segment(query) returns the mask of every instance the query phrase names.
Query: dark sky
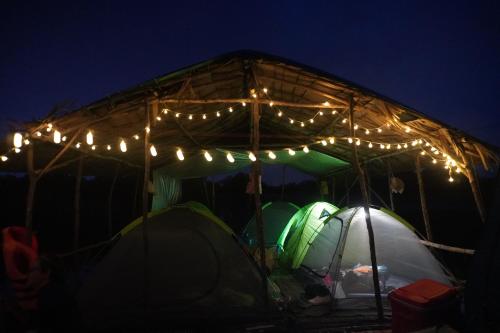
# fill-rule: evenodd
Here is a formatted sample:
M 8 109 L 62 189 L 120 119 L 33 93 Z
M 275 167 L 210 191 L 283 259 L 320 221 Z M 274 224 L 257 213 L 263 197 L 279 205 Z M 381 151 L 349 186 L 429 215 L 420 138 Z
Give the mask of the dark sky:
M 0 10 L 1 55 L 0 68 L 0 124 L 4 132 L 8 120 L 27 120 L 44 116 L 55 104 L 68 100 L 76 102 L 75 106 L 82 105 L 116 91 L 178 68 L 227 52 L 239 49 L 253 49 L 285 57 L 333 73 L 385 95 L 490 142 L 500 145 L 500 112 L 497 101 L 500 97 L 500 1 L 393 1 L 390 5 L 377 1 L 317 1 L 232 1 L 224 2 L 214 1 L 197 2 L 191 1 L 166 1 L 155 3 L 144 1 L 79 1 L 66 1 L 59 3 L 48 1 L 3 1 Z

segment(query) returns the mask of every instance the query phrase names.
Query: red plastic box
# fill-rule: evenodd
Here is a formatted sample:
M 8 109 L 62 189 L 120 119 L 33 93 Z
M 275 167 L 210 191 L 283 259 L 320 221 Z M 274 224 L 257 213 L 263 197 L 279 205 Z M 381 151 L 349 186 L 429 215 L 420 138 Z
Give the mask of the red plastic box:
M 458 311 L 457 290 L 444 284 L 428 279 L 422 279 L 404 287 L 394 290 L 389 294 L 392 310 L 392 333 L 407 333 L 448 322 L 454 317 L 456 311 Z

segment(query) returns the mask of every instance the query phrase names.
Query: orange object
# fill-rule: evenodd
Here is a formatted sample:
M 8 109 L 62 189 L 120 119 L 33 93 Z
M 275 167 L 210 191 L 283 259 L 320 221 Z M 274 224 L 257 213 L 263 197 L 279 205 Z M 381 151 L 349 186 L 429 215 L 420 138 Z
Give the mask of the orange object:
M 36 238 L 33 234 L 30 241 L 30 234 L 29 230 L 23 227 L 9 227 L 2 230 L 3 238 L 3 256 L 7 275 L 13 287 L 18 304 L 25 310 L 36 310 L 38 303 L 38 291 L 48 282 L 48 273 L 43 273 L 39 265 L 38 248 L 38 243 Z
M 392 332 L 396 333 L 401 332 L 410 332 L 415 331 L 440 324 L 446 322 L 452 321 L 456 312 L 458 312 L 457 291 L 455 288 L 446 285 L 429 279 L 422 279 L 404 287 L 395 290 L 389 294 L 392 310 Z

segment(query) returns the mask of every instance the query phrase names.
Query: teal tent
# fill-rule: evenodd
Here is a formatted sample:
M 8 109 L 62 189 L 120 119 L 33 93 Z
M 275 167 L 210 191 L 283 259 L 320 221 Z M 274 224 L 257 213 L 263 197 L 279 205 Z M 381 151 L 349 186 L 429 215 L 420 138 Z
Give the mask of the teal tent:
M 293 203 L 281 201 L 277 201 L 275 202 L 269 202 L 262 207 L 262 215 L 264 223 L 264 238 L 267 247 L 275 246 L 284 228 L 292 217 L 300 208 Z M 249 222 L 242 234 L 244 240 L 251 246 L 258 244 L 256 219 L 254 215 Z
M 325 222 L 330 216 L 339 209 L 335 206 L 326 202 L 315 202 L 305 206 L 295 213 L 286 226 L 279 238 L 277 245 L 283 250 L 280 261 L 293 268 L 299 267 L 311 243 L 322 228 Z

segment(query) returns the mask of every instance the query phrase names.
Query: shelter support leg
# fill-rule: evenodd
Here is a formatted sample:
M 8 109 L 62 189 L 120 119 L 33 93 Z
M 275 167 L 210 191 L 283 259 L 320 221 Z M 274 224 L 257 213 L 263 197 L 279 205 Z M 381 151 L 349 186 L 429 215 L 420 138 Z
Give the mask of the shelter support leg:
M 34 142 L 28 146 L 27 151 L 27 164 L 28 178 L 29 182 L 26 203 L 26 208 L 25 225 L 31 233 L 33 224 L 32 222 L 33 216 L 33 207 L 34 197 L 36 189 L 38 178 L 35 172 L 34 165 Z
M 360 164 L 357 150 L 357 146 L 353 144 L 352 146 L 353 160 L 353 164 L 359 176 L 360 185 L 364 206 L 365 218 L 369 239 L 370 254 L 375 297 L 378 319 L 383 320 L 383 308 L 380 287 L 375 245 L 374 236 L 371 220 L 369 206 L 369 199 L 367 181 L 364 171 Z M 354 101 L 352 95 L 350 98 L 349 113 L 350 129 L 351 137 L 354 137 Z
M 420 200 L 423 219 L 425 224 L 426 236 L 429 241 L 433 241 L 432 233 L 430 225 L 430 222 L 425 193 L 422 174 L 421 173 L 421 161 L 419 153 L 416 158 L 416 170 L 419 192 Z
M 467 177 L 469 181 L 476 206 L 478 210 L 480 216 L 481 222 L 486 223 L 487 215 L 486 210 L 484 204 L 483 198 L 481 194 L 477 177 L 476 173 L 468 167 Z

